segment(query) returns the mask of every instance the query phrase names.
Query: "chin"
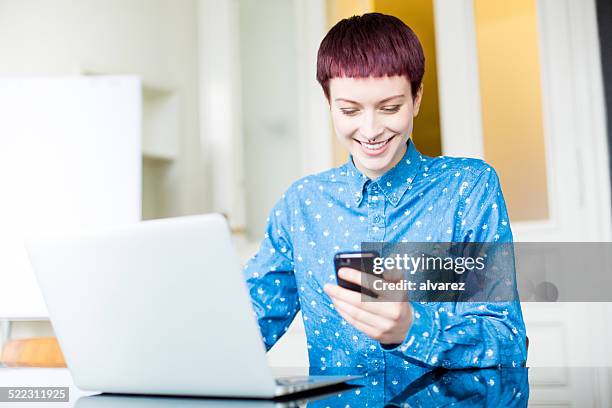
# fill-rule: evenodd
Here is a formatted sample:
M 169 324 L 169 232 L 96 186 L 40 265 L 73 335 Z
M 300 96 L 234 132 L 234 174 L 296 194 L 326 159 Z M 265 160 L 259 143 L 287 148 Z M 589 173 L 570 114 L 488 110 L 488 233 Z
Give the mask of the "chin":
M 359 154 L 361 152 L 356 152 L 356 154 L 353 154 L 354 160 L 357 161 L 360 166 L 357 166 L 366 170 L 371 173 L 380 173 L 385 172 L 390 169 L 393 161 L 393 156 L 376 158 L 366 157 Z
M 374 158 L 376 159 L 360 157 L 358 159 L 362 166 L 367 169 L 373 171 L 380 171 L 390 166 L 392 161 L 392 157 L 384 158 Z

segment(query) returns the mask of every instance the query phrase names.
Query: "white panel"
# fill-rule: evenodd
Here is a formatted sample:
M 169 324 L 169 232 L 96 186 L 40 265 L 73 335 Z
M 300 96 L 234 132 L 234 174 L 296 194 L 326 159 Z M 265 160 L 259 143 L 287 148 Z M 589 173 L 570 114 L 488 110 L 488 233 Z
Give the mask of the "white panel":
M 141 170 L 140 133 L 141 129 L 140 80 L 135 77 L 82 78 L 0 78 L 0 217 L 0 317 L 13 318 L 47 317 L 47 312 L 23 247 L 23 237 L 40 232 L 134 222 L 140 220 Z
M 180 113 L 179 95 L 171 91 L 153 88 L 143 85 L 143 121 L 142 125 L 143 129 L 142 149 L 144 157 L 170 161 L 174 160 L 178 157 L 179 147 L 178 143 L 180 131 L 179 119 Z
M 200 130 L 202 143 L 205 147 L 212 175 L 212 211 L 226 214 L 233 229 L 243 229 L 245 225 L 245 205 L 244 166 L 241 101 L 239 30 L 239 5 L 237 0 L 220 1 L 214 0 L 198 0 L 198 6 L 200 81 Z
M 301 171 L 302 175 L 306 175 L 326 170 L 333 166 L 332 145 L 333 135 L 331 129 L 329 113 L 329 106 L 324 96 L 323 90 L 316 80 L 316 74 L 317 54 L 320 43 L 326 33 L 325 0 L 294 0 L 297 28 L 296 26 L 297 76 L 297 91 L 298 125 L 296 130 L 299 134 L 300 142 Z
M 527 322 L 528 334 L 530 341 L 528 366 L 540 368 L 530 374 L 530 384 L 551 384 L 560 385 L 567 384 L 567 368 L 568 363 L 567 358 L 568 354 L 566 338 L 567 338 L 567 331 L 562 322 Z M 551 369 L 547 368 L 555 367 Z
M 472 0 L 434 0 L 436 46 L 436 53 L 438 72 L 440 111 L 443 155 L 484 158 L 479 77 L 476 38 Z

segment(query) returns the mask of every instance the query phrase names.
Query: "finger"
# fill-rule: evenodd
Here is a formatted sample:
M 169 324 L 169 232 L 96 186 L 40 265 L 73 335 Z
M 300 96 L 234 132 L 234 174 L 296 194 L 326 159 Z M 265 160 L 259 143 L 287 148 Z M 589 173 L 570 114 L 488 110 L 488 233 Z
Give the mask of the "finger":
M 379 281 L 383 281 L 382 275 L 375 275 L 363 272 L 359 270 L 351 268 L 345 267 L 341 267 L 338 272 L 338 277 L 342 279 L 368 289 L 374 293 L 378 296 L 381 294 L 382 290 L 376 290 L 375 287 L 374 282 Z
M 348 315 L 355 320 L 379 330 L 388 328 L 392 323 L 383 316 L 375 314 L 371 312 L 342 301 L 343 300 L 336 300 L 335 304 L 343 310 Z
M 377 329 L 365 323 L 363 323 L 355 319 L 351 316 L 339 305 L 334 300 L 334 304 L 337 311 L 341 316 L 341 317 L 358 330 L 370 337 L 375 339 L 381 333 Z
M 344 288 L 338 285 L 327 283 L 324 287 L 324 291 L 330 296 L 334 298 L 338 298 L 348 303 L 355 305 L 362 303 L 374 303 L 376 299 L 365 294 L 352 290 Z
M 390 270 L 385 270 L 382 275 L 383 278 L 387 281 L 396 283 L 401 281 L 405 277 L 404 275 L 404 271 L 400 269 L 388 269 Z
M 403 270 L 397 269 L 390 269 L 384 271 L 382 275 L 384 281 L 383 285 L 379 284 L 378 301 L 397 302 L 404 302 L 408 301 L 410 291 L 406 285 L 408 281 Z M 384 285 L 389 284 L 391 285 Z
M 391 319 L 395 318 L 397 314 L 396 310 L 397 304 L 393 302 L 381 302 L 364 294 L 343 288 L 337 285 L 327 284 L 324 287 L 325 292 L 334 300 L 339 300 L 365 310 L 376 315 Z

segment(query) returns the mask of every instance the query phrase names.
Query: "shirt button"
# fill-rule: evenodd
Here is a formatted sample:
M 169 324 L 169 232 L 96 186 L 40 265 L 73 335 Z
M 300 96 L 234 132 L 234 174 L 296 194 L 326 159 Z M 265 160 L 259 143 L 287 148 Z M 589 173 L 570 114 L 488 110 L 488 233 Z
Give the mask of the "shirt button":
M 380 222 L 381 219 L 380 216 L 376 215 L 375 217 L 374 215 L 374 222 L 376 223 Z

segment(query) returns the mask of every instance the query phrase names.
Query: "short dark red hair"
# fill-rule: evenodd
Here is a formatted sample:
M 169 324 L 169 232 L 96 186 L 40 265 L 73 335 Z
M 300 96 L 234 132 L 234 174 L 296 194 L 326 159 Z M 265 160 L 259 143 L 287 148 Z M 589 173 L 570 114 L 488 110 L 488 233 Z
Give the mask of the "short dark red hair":
M 368 13 L 360 16 L 354 16 L 340 21 L 334 25 L 321 42 L 318 52 L 317 61 L 317 80 L 321 85 L 326 96 L 329 101 L 329 80 L 336 77 L 364 78 L 403 75 L 410 81 L 413 99 L 415 97 L 421 84 L 424 73 L 425 60 L 422 46 L 416 34 L 404 23 L 396 17 L 379 13 Z

